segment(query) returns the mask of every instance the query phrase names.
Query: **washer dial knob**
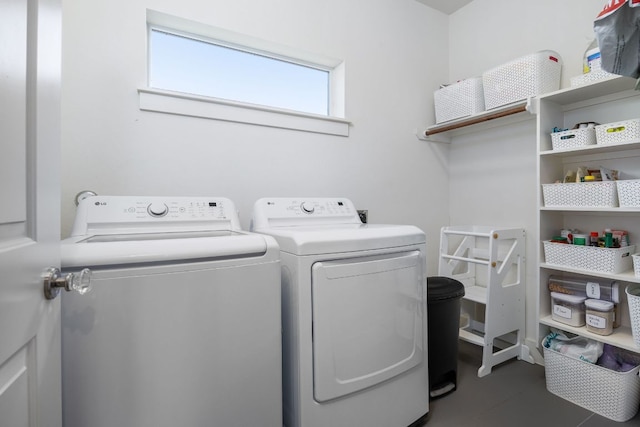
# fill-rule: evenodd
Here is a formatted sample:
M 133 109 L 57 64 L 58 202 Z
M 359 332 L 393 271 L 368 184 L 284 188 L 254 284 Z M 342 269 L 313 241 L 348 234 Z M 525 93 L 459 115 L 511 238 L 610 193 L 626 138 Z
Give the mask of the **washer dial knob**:
M 312 203 L 307 202 L 303 202 L 301 205 L 301 208 L 303 212 L 310 214 L 314 212 L 315 208 Z
M 168 208 L 166 204 L 162 203 L 150 203 L 152 204 L 148 205 L 147 210 L 150 216 L 155 217 L 161 217 L 165 216 L 168 212 Z

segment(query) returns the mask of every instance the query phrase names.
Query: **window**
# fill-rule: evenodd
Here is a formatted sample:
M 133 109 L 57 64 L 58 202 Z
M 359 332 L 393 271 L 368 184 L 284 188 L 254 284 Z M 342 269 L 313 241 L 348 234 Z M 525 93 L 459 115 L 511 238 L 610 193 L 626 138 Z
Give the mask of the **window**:
M 213 41 L 200 39 L 151 27 L 150 32 L 150 52 L 149 87 L 207 96 L 328 116 L 329 112 L 329 70 L 314 66 L 305 65 L 226 45 Z
M 148 87 L 138 89 L 141 110 L 218 120 L 228 121 L 343 136 L 348 136 L 350 122 L 344 119 L 345 105 L 345 69 L 343 61 L 319 55 L 151 10 L 147 10 L 148 40 Z

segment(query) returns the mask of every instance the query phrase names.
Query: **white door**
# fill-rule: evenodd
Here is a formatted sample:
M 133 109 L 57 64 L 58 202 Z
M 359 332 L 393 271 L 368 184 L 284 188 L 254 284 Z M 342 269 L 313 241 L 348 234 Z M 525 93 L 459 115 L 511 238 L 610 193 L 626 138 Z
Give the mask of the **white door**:
M 60 0 L 0 0 L 0 427 L 61 427 L 60 376 L 60 300 L 45 300 L 41 275 L 47 267 L 59 267 L 60 213 L 59 198 L 61 14 Z
M 419 250 L 406 252 L 333 261 L 316 262 L 312 268 L 314 393 L 315 400 L 323 402 L 370 387 L 395 377 L 423 362 L 424 345 L 423 338 L 424 302 L 424 260 Z

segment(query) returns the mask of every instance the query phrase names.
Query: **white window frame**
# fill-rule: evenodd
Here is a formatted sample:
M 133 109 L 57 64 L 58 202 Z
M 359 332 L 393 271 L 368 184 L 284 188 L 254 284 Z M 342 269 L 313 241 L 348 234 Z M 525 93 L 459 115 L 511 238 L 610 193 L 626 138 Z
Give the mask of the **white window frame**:
M 247 49 L 253 52 L 262 52 L 268 56 L 329 71 L 329 116 L 301 112 L 210 97 L 157 89 L 148 87 L 138 89 L 139 97 L 139 108 L 144 111 L 148 111 L 280 128 L 342 136 L 348 136 L 350 122 L 344 118 L 345 93 L 345 67 L 343 61 L 304 52 L 219 28 L 169 15 L 153 10 L 147 10 L 147 26 L 149 35 L 152 28 L 207 41 L 211 41 L 230 47 Z

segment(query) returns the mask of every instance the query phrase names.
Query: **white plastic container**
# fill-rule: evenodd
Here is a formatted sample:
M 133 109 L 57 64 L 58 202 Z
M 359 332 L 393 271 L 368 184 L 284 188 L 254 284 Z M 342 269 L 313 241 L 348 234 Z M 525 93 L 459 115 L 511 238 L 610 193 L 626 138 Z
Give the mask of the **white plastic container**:
M 632 419 L 638 411 L 640 400 L 640 379 L 638 375 L 640 366 L 634 368 L 627 372 L 617 372 L 591 363 L 567 356 L 545 347 L 544 354 L 546 384 L 548 391 L 588 410 L 615 421 L 622 422 Z
M 594 38 L 586 50 L 583 59 L 583 75 L 572 77 L 570 80 L 571 87 L 579 86 L 590 83 L 609 78 L 614 77 L 615 75 L 607 72 L 601 68 L 601 53 L 597 42 Z
M 640 141 L 640 119 L 634 119 L 630 120 L 599 125 L 595 127 L 597 144 L 612 144 L 632 142 L 636 142 Z
M 632 269 L 632 259 L 631 254 L 635 253 L 635 245 L 618 248 L 604 248 L 589 246 L 581 246 L 547 241 L 543 241 L 545 260 L 547 264 L 569 267 L 581 270 L 612 274 L 618 274 Z
M 582 75 L 576 76 L 570 78 L 570 86 L 575 87 L 593 83 L 603 80 L 612 78 L 618 76 L 615 74 L 613 74 L 601 69 L 598 69 Z
M 585 304 L 586 296 L 568 295 L 555 292 L 551 292 L 552 306 L 552 319 L 571 326 L 579 327 L 585 325 Z
M 585 302 L 585 315 L 586 327 L 588 331 L 601 335 L 609 335 L 613 332 L 613 328 L 615 321 L 614 304 L 609 301 L 605 301 L 597 299 L 587 299 Z
M 618 281 L 601 278 L 591 278 L 585 279 L 577 277 L 569 277 L 554 275 L 550 275 L 548 281 L 548 287 L 550 292 L 557 292 L 570 295 L 576 295 L 585 296 L 592 299 L 599 299 L 616 303 L 620 303 L 620 287 Z
M 484 111 L 485 107 L 482 81 L 482 77 L 474 77 L 463 80 L 442 88 L 434 92 L 434 100 L 436 123 L 440 123 L 476 114 Z
M 585 52 L 583 60 L 583 73 L 585 74 L 596 71 L 601 69 L 601 53 L 596 39 L 593 39 Z
M 549 291 L 572 295 L 586 296 L 588 298 L 609 301 L 614 304 L 614 316 L 613 329 L 620 326 L 621 313 L 620 296 L 620 286 L 617 281 L 600 278 L 590 278 L 586 279 L 575 277 L 570 277 L 551 275 L 548 280 L 548 285 Z
M 636 346 L 640 348 L 640 285 L 636 284 L 630 285 L 625 289 L 627 296 L 633 339 Z
M 634 272 L 635 277 L 640 277 L 640 253 L 637 253 L 632 255 L 633 264 Z
M 485 105 L 487 110 L 523 100 L 542 94 L 559 90 L 562 61 L 558 53 L 550 50 L 546 50 L 524 56 L 487 71 L 482 74 Z
M 598 182 L 542 184 L 543 190 L 543 198 L 545 207 L 618 207 L 618 199 L 616 181 L 596 181 Z
M 640 207 L 640 179 L 634 179 L 632 180 L 620 180 L 616 181 L 618 195 L 620 207 Z
M 580 129 L 573 129 L 565 131 L 552 133 L 551 136 L 553 150 L 558 150 L 582 147 L 590 145 L 595 145 L 596 143 L 595 128 L 582 128 Z

